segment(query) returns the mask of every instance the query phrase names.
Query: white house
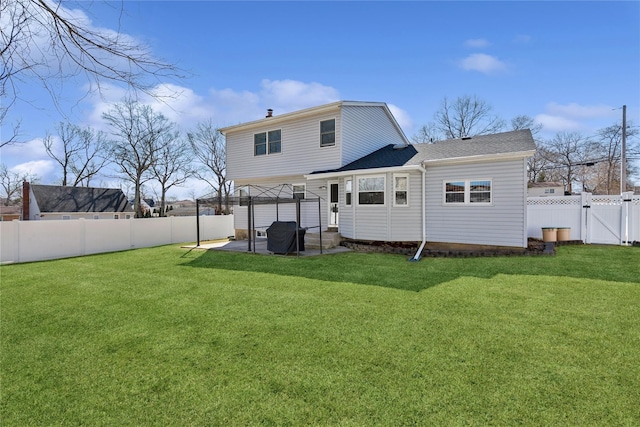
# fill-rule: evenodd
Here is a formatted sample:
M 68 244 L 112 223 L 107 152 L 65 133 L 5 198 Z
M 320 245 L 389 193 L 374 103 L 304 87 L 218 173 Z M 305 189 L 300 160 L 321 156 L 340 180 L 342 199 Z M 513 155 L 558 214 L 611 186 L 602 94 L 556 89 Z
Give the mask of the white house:
M 563 183 L 559 182 L 528 182 L 528 196 L 531 197 L 559 196 L 564 196 L 564 187 Z
M 519 247 L 527 247 L 526 197 L 527 193 L 526 159 L 534 154 L 535 146 L 529 129 L 439 142 L 432 144 L 411 144 L 406 137 L 385 103 L 341 101 L 277 116 L 270 113 L 263 119 L 220 129 L 226 137 L 227 173 L 239 195 L 279 197 L 310 199 L 320 197 L 319 206 L 306 202 L 299 213 L 302 227 L 337 230 L 345 239 L 380 241 L 444 242 Z M 235 206 L 234 215 L 236 234 L 240 237 L 245 234 L 251 219 L 255 228 L 268 227 L 274 220 L 295 220 L 293 205 L 275 205 L 267 203 L 255 207 L 252 218 L 248 217 L 246 206 Z

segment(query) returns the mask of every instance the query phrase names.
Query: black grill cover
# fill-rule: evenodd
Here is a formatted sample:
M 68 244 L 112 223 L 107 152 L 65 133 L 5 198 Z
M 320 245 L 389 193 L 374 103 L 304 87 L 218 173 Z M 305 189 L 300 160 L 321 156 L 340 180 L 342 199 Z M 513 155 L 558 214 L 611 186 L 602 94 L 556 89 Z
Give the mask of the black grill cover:
M 268 251 L 278 254 L 283 254 L 294 253 L 297 251 L 296 244 L 296 221 L 277 221 L 272 223 L 270 227 L 266 230 L 267 234 L 267 247 Z M 306 230 L 301 228 L 298 231 L 299 250 L 304 252 L 304 238 Z

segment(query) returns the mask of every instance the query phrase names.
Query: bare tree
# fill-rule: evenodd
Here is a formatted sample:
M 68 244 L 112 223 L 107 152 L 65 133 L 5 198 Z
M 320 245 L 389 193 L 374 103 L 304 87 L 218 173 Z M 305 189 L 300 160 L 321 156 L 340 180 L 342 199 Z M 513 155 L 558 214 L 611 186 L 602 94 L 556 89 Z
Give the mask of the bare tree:
M 532 157 L 528 159 L 528 178 L 530 182 L 535 182 L 544 181 L 546 176 L 544 171 L 549 165 L 549 156 L 543 142 L 539 137 L 539 134 L 543 126 L 539 123 L 535 123 L 534 119 L 526 115 L 518 115 L 511 119 L 510 124 L 512 130 L 519 130 L 528 129 L 531 131 L 536 147 L 536 153 Z
M 440 135 L 446 139 L 460 138 L 469 136 L 490 134 L 500 132 L 505 128 L 505 124 L 504 120 L 492 114 L 492 106 L 485 101 L 474 96 L 465 95 L 457 98 L 451 103 L 445 96 L 440 108 L 434 115 L 434 128 Z
M 58 164 L 62 171 L 62 177 L 61 186 L 89 186 L 91 179 L 109 162 L 106 153 L 106 134 L 102 132 L 97 132 L 88 127 L 84 129 L 67 122 L 59 122 L 56 129 L 60 143 L 56 144 L 56 139 L 49 135 L 43 139 L 43 143 L 48 156 Z
M 2 202 L 5 206 L 9 206 L 21 200 L 21 193 L 23 181 L 35 182 L 39 181 L 36 175 L 29 173 L 20 173 L 9 170 L 7 166 L 4 163 L 0 165 L 0 184 L 2 192 Z
M 175 186 L 179 186 L 184 183 L 193 175 L 192 160 L 192 153 L 187 142 L 180 138 L 178 130 L 167 133 L 162 136 L 166 141 L 162 144 L 157 157 L 157 161 L 151 166 L 151 172 L 160 185 L 160 216 L 166 216 L 166 209 L 167 191 Z
M 435 123 L 431 122 L 420 127 L 417 133 L 411 137 L 413 143 L 417 144 L 424 143 L 432 143 L 438 140 L 443 139 L 440 134 L 435 128 Z
M 593 181 L 593 186 L 599 188 L 603 194 L 620 194 L 620 169 L 622 138 L 622 128 L 621 124 L 615 124 L 599 130 L 595 138 L 597 145 L 598 157 L 596 166 L 597 174 L 594 174 Z M 627 127 L 627 155 L 636 153 L 639 148 L 635 138 L 638 134 L 638 129 L 629 124 Z
M 225 201 L 224 205 L 228 207 L 228 201 L 230 189 L 230 182 L 227 182 L 226 175 L 226 147 L 224 137 L 212 123 L 212 121 L 198 123 L 195 132 L 190 132 L 187 136 L 196 159 L 200 162 L 201 167 L 195 171 L 195 176 L 207 182 L 217 194 L 218 202 L 218 212 L 223 212 L 223 200 Z
M 588 185 L 588 181 L 584 179 L 587 173 L 585 169 L 591 165 L 594 154 L 595 154 L 593 142 L 577 132 L 561 132 L 556 134 L 554 138 L 545 144 L 544 156 L 551 166 L 547 166 L 548 174 L 552 179 L 561 180 L 565 186 L 565 190 L 570 193 L 573 192 L 573 182 L 580 182 Z
M 166 141 L 162 136 L 173 131 L 175 125 L 161 114 L 155 113 L 150 106 L 140 104 L 133 100 L 129 99 L 115 105 L 102 116 L 112 128 L 111 134 L 116 138 L 111 142 L 110 155 L 113 162 L 119 167 L 119 171 L 122 176 L 131 181 L 134 187 L 134 210 L 136 217 L 144 217 L 141 207 L 141 185 L 153 177 L 148 172 L 157 160 L 163 145 Z
M 150 54 L 149 48 L 136 42 L 133 38 L 115 31 L 96 29 L 84 13 L 89 11 L 91 3 L 77 2 L 76 6 L 83 9 L 72 11 L 64 7 L 62 0 L 1 0 L 0 5 L 0 96 L 4 100 L 0 110 L 0 125 L 4 121 L 7 112 L 19 97 L 19 86 L 25 84 L 38 84 L 48 91 L 56 107 L 65 82 L 78 75 L 89 81 L 91 88 L 99 88 L 106 82 L 123 84 L 133 90 L 152 94 L 153 85 L 162 77 L 178 77 L 176 67 L 155 58 Z M 5 141 L 2 145 L 16 142 L 16 138 Z

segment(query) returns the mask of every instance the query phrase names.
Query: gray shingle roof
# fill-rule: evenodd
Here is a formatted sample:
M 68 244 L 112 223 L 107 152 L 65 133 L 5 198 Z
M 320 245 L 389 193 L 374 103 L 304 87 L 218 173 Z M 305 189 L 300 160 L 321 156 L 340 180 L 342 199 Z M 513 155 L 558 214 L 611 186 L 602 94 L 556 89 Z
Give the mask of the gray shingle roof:
M 489 135 L 475 136 L 471 138 L 446 140 L 430 144 L 419 144 L 409 145 L 402 149 L 398 149 L 392 145 L 386 146 L 372 153 L 354 161 L 340 168 L 331 170 L 316 171 L 312 174 L 342 172 L 358 170 L 419 165 L 425 162 L 467 158 L 471 157 L 514 153 L 529 152 L 536 149 L 530 130 L 526 129 Z
M 490 155 L 494 155 L 532 151 L 536 149 L 530 130 L 526 129 L 489 135 L 485 135 L 475 136 L 468 139 L 454 139 L 446 140 L 430 144 L 421 144 L 415 145 L 420 154 L 413 159 L 410 164 L 418 164 L 422 162 Z
M 30 186 L 41 212 L 123 212 L 131 210 L 127 199 L 123 192 L 119 189 L 80 187 L 73 187 L 31 184 Z
M 418 152 L 412 144 L 400 149 L 396 149 L 393 144 L 390 144 L 340 168 L 331 170 L 317 171 L 311 174 L 321 173 L 338 172 L 358 170 L 371 169 L 390 167 L 403 166 L 415 156 Z

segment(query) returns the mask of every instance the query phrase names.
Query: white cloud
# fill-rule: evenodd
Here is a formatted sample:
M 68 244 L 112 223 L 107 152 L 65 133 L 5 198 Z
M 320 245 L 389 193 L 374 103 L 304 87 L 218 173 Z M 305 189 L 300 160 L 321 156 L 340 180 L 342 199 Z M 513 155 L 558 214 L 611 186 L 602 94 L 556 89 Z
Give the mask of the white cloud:
M 54 173 L 55 169 L 55 165 L 53 160 L 35 160 L 15 165 L 10 170 L 22 174 L 29 174 L 36 175 L 40 178 L 44 178 L 49 176 Z M 43 179 L 43 182 L 48 182 L 48 179 Z
M 339 92 L 334 88 L 314 82 L 309 83 L 293 80 L 266 80 L 261 81 L 259 91 L 237 91 L 229 88 L 221 89 L 212 88 L 205 94 L 198 94 L 189 88 L 171 84 L 157 85 L 153 92 L 161 96 L 161 101 L 146 95 L 139 97 L 140 102 L 148 105 L 179 125 L 183 131 L 191 129 L 199 122 L 211 119 L 216 126 L 225 126 L 247 121 L 257 120 L 265 116 L 268 108 L 274 109 L 274 114 L 280 114 L 332 102 L 339 100 Z M 108 111 L 114 103 L 121 102 L 127 95 L 126 90 L 111 86 L 106 86 L 100 95 L 94 94 L 91 100 L 93 104 L 87 118 L 89 125 L 98 129 L 105 130 L 102 114 Z
M 339 100 L 339 94 L 337 90 L 331 87 L 314 82 L 309 83 L 293 80 L 270 80 L 266 79 L 261 82 L 262 89 L 260 95 L 263 100 L 266 104 L 272 103 L 284 112 L 288 112 L 332 102 Z
M 616 111 L 610 106 L 601 104 L 595 105 L 582 105 L 577 103 L 561 104 L 550 102 L 545 107 L 544 113 L 540 114 L 535 117 L 536 122 L 543 124 L 544 130 L 550 132 L 573 131 L 591 133 L 598 129 L 609 125 L 616 121 L 620 115 L 620 111 Z
M 470 39 L 465 41 L 464 45 L 467 47 L 472 48 L 476 48 L 481 49 L 490 46 L 490 42 L 488 40 L 484 39 Z
M 551 114 L 563 116 L 580 119 L 604 118 L 614 116 L 614 107 L 606 105 L 582 105 L 574 103 L 563 105 L 552 102 L 546 105 L 546 110 Z
M 568 131 L 574 131 L 579 130 L 581 126 L 579 122 L 572 120 L 568 118 L 546 114 L 538 114 L 534 119 L 536 123 L 542 124 L 545 131 L 555 132 Z
M 407 112 L 392 104 L 388 104 L 389 109 L 402 129 L 404 130 L 408 130 L 413 128 L 413 122 L 411 118 Z
M 471 71 L 477 71 L 486 74 L 491 74 L 506 70 L 506 64 L 495 57 L 490 55 L 479 53 L 472 54 L 460 61 L 460 65 L 464 70 Z

